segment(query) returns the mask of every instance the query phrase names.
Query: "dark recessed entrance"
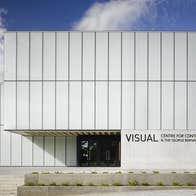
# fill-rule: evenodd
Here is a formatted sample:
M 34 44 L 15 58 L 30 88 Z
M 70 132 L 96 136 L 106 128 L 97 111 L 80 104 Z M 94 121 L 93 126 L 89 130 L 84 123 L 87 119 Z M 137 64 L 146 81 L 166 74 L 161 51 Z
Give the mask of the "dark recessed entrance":
M 84 135 L 86 136 L 78 136 L 77 139 L 77 155 L 78 165 L 82 167 L 97 167 L 95 166 L 104 167 L 115 167 L 120 166 L 120 135 L 92 135 L 94 136 L 88 135 L 90 136 Z

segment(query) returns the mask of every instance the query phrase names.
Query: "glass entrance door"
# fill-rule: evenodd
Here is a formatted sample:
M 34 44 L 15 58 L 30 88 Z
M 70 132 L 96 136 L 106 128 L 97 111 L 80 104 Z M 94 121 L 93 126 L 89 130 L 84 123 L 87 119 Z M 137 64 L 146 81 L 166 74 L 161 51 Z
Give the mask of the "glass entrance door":
M 100 161 L 101 165 L 106 166 L 120 166 L 120 159 L 119 146 L 120 144 L 118 140 L 103 140 L 101 141 L 100 150 Z
M 113 166 L 120 166 L 120 136 L 101 136 L 97 135 L 99 136 L 78 136 L 77 148 L 78 152 L 78 165 L 81 166 L 88 167 L 93 166 L 91 167 L 101 166 L 105 167 L 108 166 L 112 167 Z
M 97 156 L 97 144 L 96 140 L 89 140 L 89 138 L 81 138 L 79 141 L 79 150 L 78 148 L 79 152 L 79 157 L 78 157 L 80 161 L 80 166 L 96 166 Z

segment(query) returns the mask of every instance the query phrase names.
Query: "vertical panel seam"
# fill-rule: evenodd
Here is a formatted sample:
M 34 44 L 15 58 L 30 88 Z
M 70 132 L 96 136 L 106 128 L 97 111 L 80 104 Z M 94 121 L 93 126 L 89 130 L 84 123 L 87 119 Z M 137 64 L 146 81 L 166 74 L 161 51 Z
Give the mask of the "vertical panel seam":
M 18 125 L 17 122 L 17 84 L 18 80 L 17 82 L 18 78 L 17 76 L 18 76 L 17 72 L 18 68 L 18 34 L 16 31 L 16 79 L 15 86 L 16 90 L 15 88 L 16 96 L 15 94 L 16 98 L 15 96 L 16 100 L 14 101 L 16 101 L 15 104 L 16 102 L 15 108 L 16 106 L 15 110 L 16 109 L 15 113 L 16 117 L 15 116 L 16 123 L 16 130 L 18 126 L 17 125 Z
M 57 92 L 56 88 L 57 84 L 57 32 L 55 32 L 55 97 L 54 95 L 55 101 L 55 131 L 57 126 L 56 125 L 57 118 L 56 109 L 57 102 L 56 101 L 57 96 L 56 92 Z
M 162 128 L 162 31 L 160 34 L 160 131 Z
M 83 32 L 81 32 L 81 129 L 83 129 Z
M 70 128 L 70 32 L 68 32 L 68 131 Z
M 1 146 L 2 132 L 3 129 L 1 119 L 2 121 L 2 84 L 0 84 L 0 167 L 2 163 L 2 157 L 1 148 L 2 150 Z
M 57 125 L 56 127 L 57 121 L 57 112 L 56 114 L 57 106 L 57 32 L 55 32 L 55 98 L 54 96 L 55 100 L 55 130 L 57 129 Z M 53 139 L 54 141 L 54 167 L 56 164 L 56 137 L 55 135 Z
M 136 32 L 134 32 L 134 131 L 136 128 Z
M 31 56 L 30 54 L 31 52 L 30 48 L 31 46 L 31 45 L 30 41 L 31 43 L 30 38 L 31 40 L 30 31 L 29 34 L 29 77 L 28 75 L 29 81 L 29 98 L 28 96 L 29 100 L 29 130 L 30 128 L 30 66 L 31 62 L 30 64 L 31 57 L 30 59 Z
M 94 38 L 94 130 L 96 130 L 96 33 L 95 31 Z
M 30 81 L 31 77 L 30 78 L 31 74 L 31 32 L 29 32 L 29 130 L 31 127 L 31 117 L 30 113 L 31 109 L 30 101 L 31 89 L 31 85 Z M 34 136 L 31 137 L 32 141 L 31 139 L 32 145 L 32 150 L 31 148 L 32 153 L 31 151 L 32 155 L 31 153 L 32 161 L 31 159 L 32 163 L 32 167 L 34 164 L 34 155 L 33 157 L 34 151 Z
M 43 83 L 44 77 L 44 41 L 45 35 L 44 37 L 44 32 L 42 32 L 42 109 L 41 107 L 42 111 L 42 123 L 41 127 L 42 125 L 42 131 L 43 129 L 43 123 L 44 119 L 43 115 L 44 117 L 43 113 L 44 101 L 43 95 L 44 97 L 44 81 Z M 43 136 L 43 166 L 45 166 L 45 136 Z
M 64 154 L 65 158 L 64 163 L 65 167 L 67 164 L 67 151 L 66 153 L 67 149 L 67 136 L 64 136 L 64 143 L 65 141 L 64 146 L 65 151 Z
M 188 101 L 189 95 L 188 96 L 189 90 L 189 82 L 188 84 L 189 76 L 188 72 L 189 70 L 189 35 L 187 31 L 186 36 L 186 62 L 187 60 L 186 65 L 186 128 L 188 131 L 189 127 L 189 123 L 188 121 L 189 115 L 188 111 L 189 113 L 189 105 Z
M 109 48 L 110 44 L 109 35 L 109 31 L 108 33 L 108 52 L 107 50 L 108 56 L 108 60 L 107 58 L 108 62 L 108 67 L 107 80 L 108 80 L 107 83 L 107 128 L 109 131 L 109 71 L 110 67 L 109 66 L 110 61 L 109 57 L 110 59 L 109 54 Z
M 122 92 L 123 94 L 122 85 L 122 80 L 123 66 L 123 40 L 122 42 L 123 38 L 123 34 L 121 31 L 121 82 L 120 80 L 121 84 L 120 82 L 121 86 L 121 90 L 120 101 L 120 128 L 122 132 L 122 119 L 123 117 L 122 114 L 123 116 L 122 111 L 122 95 L 123 97 Z
M 175 51 L 175 32 L 173 32 L 173 81 L 174 79 L 173 84 L 173 128 L 175 131 L 175 119 L 176 121 L 175 116 L 175 54 L 176 56 Z
M 149 32 L 147 32 L 147 131 L 149 128 Z

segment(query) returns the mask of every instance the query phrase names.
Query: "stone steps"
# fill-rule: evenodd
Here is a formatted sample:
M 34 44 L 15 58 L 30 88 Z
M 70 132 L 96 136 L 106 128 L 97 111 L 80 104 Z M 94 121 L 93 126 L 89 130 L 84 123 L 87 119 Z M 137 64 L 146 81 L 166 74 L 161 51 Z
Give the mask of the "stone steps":
M 14 175 L 8 174 L 10 175 L 0 175 L 0 196 L 16 196 L 17 194 L 17 186 L 23 185 L 24 183 L 24 176 L 22 175 Z

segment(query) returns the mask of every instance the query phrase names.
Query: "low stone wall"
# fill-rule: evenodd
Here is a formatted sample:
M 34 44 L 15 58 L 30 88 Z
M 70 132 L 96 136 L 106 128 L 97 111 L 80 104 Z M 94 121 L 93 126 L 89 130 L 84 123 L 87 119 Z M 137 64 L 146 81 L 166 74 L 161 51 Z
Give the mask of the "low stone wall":
M 190 173 L 155 173 L 157 174 L 149 173 L 144 173 L 139 174 L 135 173 L 82 173 L 78 174 L 76 173 L 64 174 L 66 173 L 55 174 L 51 173 L 53 174 L 26 174 L 25 177 L 25 184 L 29 184 L 30 183 L 34 185 L 40 184 L 49 185 L 53 183 L 56 183 L 56 185 L 61 185 L 64 183 L 66 183 L 70 185 L 75 185 L 79 184 L 83 185 L 87 185 L 91 184 L 96 185 L 100 185 L 105 184 L 112 185 L 115 183 L 119 183 L 119 184 L 124 186 L 128 185 L 129 182 L 134 182 L 134 181 L 138 182 L 138 185 L 142 185 L 142 184 L 146 183 L 149 185 L 157 185 L 158 182 L 160 182 L 164 185 L 168 186 L 173 185 L 176 181 L 176 185 L 188 185 L 186 184 L 192 185 L 196 185 L 196 174 Z
M 100 186 L 84 186 L 80 187 L 76 186 L 53 186 L 43 186 L 45 187 L 39 186 L 19 186 L 17 192 L 17 196 L 63 196 L 67 196 L 76 195 L 93 193 L 108 192 L 121 192 L 134 191 L 138 191 L 143 190 L 141 191 L 149 190 L 153 190 L 180 189 L 184 189 L 188 188 L 188 189 L 192 188 L 196 189 L 195 187 L 176 187 L 166 186 L 162 187 L 152 186 L 147 187 L 143 186 L 137 186 L 133 187 L 127 186 L 117 186 L 119 187 L 113 186 L 104 187 Z

